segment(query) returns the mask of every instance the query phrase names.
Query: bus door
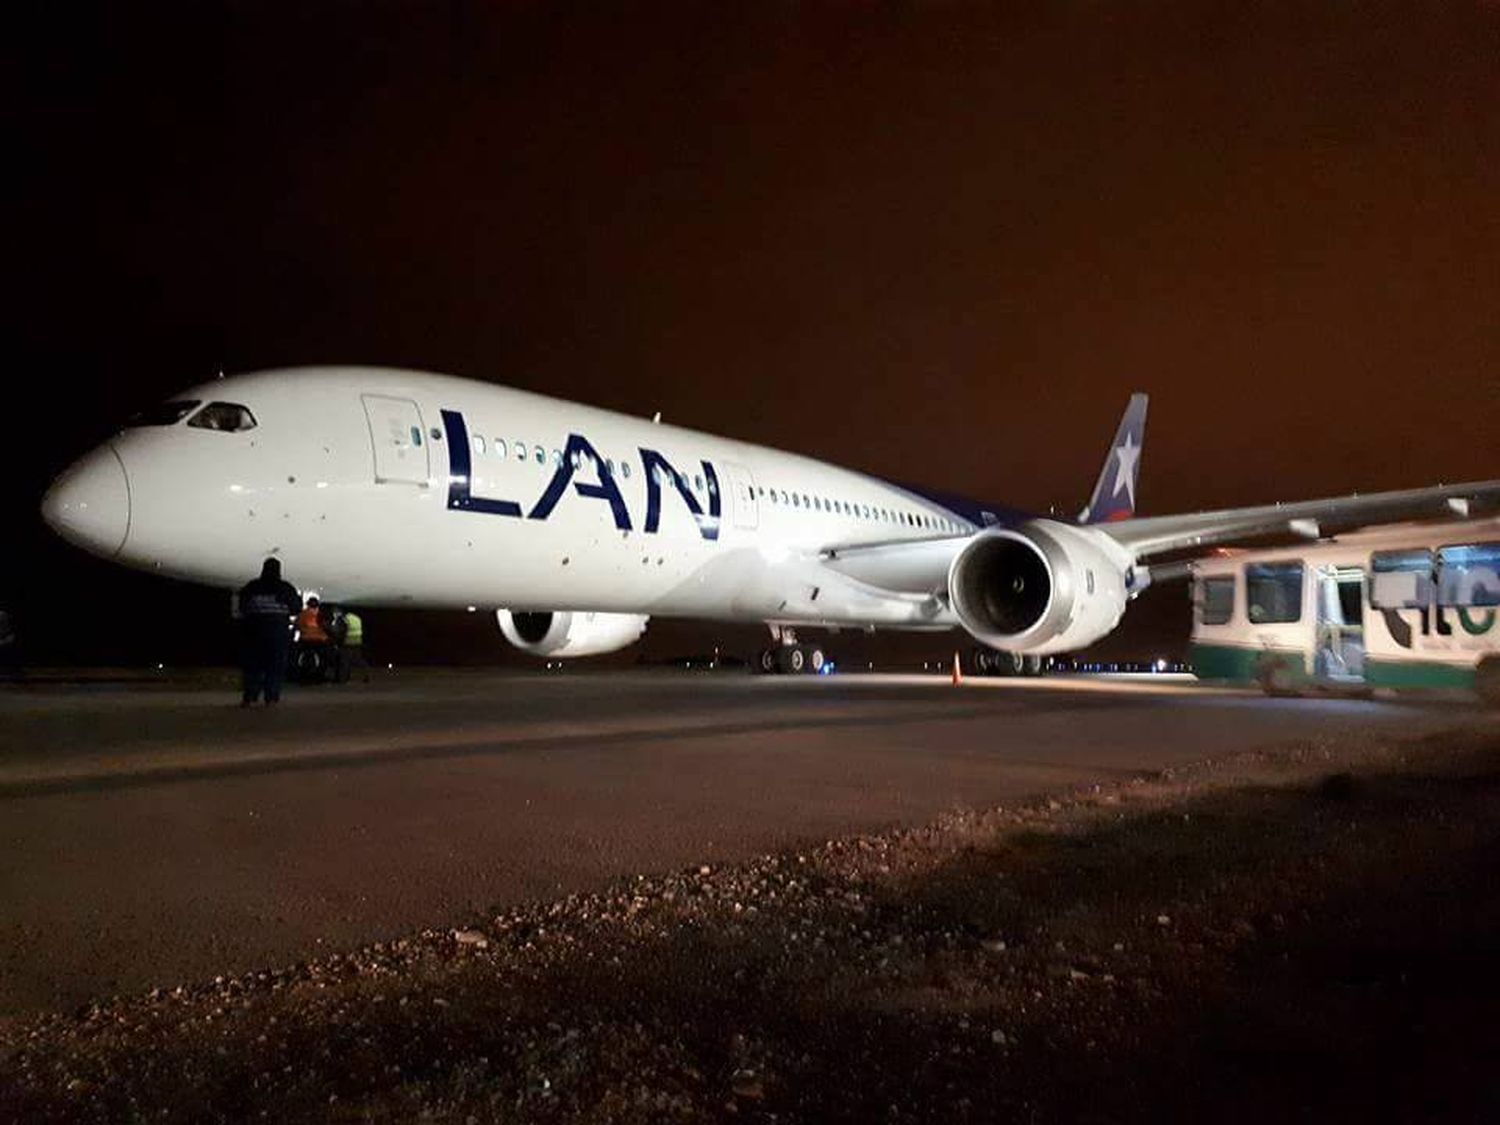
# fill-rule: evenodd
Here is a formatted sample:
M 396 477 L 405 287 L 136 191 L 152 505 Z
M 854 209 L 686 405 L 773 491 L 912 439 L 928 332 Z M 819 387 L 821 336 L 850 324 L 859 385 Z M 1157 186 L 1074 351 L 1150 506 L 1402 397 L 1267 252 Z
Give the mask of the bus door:
M 1355 682 L 1364 680 L 1365 651 L 1363 614 L 1365 573 L 1360 567 L 1325 565 L 1315 570 L 1317 616 L 1316 621 L 1317 634 L 1314 667 L 1317 676 L 1338 681 Z

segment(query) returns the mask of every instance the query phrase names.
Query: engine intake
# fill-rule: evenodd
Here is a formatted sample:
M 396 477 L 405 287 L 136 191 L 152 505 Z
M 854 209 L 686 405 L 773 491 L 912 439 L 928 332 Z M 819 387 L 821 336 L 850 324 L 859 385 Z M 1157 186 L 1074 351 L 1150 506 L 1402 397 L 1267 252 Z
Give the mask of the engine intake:
M 1107 634 L 1117 624 L 1127 602 L 1124 574 L 1128 560 L 1113 557 L 1108 546 L 1086 530 L 1040 519 L 1013 529 L 992 529 L 976 538 L 953 559 L 948 578 L 950 602 L 962 626 L 979 641 L 1003 651 L 1034 653 L 1060 652 L 1080 648 Z

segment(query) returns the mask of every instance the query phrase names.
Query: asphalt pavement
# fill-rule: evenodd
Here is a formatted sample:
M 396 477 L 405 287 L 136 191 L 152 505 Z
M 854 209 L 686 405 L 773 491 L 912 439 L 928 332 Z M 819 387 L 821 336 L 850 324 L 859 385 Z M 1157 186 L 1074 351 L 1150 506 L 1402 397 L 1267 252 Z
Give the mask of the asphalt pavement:
M 519 674 L 428 672 L 377 675 L 375 683 L 292 691 L 278 709 L 240 710 L 231 685 L 212 682 L 64 683 L 0 688 L 0 1015 L 73 1006 L 88 1000 L 282 964 L 431 927 L 455 925 L 492 908 L 602 888 L 618 878 L 744 858 L 844 834 L 921 823 L 956 808 L 984 808 L 1240 750 L 1357 729 L 1419 733 L 1477 721 L 1478 708 L 1447 702 L 1271 699 L 1161 681 L 969 681 L 956 688 L 940 677 L 858 675 L 795 679 L 701 672 Z

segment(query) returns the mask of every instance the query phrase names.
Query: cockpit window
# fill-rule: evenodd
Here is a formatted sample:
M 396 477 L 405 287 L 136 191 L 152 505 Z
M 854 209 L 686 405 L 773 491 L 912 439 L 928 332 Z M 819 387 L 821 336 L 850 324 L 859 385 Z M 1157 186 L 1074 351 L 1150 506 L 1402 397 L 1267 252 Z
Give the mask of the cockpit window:
M 256 420 L 248 409 L 242 405 L 214 401 L 197 413 L 187 424 L 192 427 L 227 432 L 241 432 L 255 428 Z
M 147 408 L 130 417 L 125 424 L 128 427 L 159 426 L 170 426 L 178 423 L 199 405 L 199 400 L 177 400 L 163 403 Z

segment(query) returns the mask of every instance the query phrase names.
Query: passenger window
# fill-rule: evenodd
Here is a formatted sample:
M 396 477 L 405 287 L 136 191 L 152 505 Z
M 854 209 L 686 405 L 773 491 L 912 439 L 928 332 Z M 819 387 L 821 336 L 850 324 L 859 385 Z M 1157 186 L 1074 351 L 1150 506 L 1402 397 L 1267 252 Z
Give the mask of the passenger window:
M 543 446 L 537 445 L 534 450 L 534 460 L 539 465 L 545 465 L 546 461 L 546 452 Z
M 1369 599 L 1372 607 L 1381 609 L 1427 608 L 1432 604 L 1434 587 L 1432 553 L 1425 549 L 1376 552 L 1372 555 L 1369 585 Z
M 187 423 L 191 427 L 226 432 L 242 432 L 255 428 L 256 422 L 250 411 L 242 405 L 220 402 L 214 402 L 206 406 Z
M 1441 547 L 1438 552 L 1438 604 L 1447 607 L 1500 607 L 1500 542 Z
M 555 467 L 559 467 L 563 464 L 562 459 L 561 451 L 555 448 L 552 452 L 552 462 Z
M 1251 624 L 1295 623 L 1301 619 L 1304 569 L 1301 561 L 1275 563 L 1247 564 L 1245 570 L 1247 589 L 1247 612 Z
M 524 442 L 516 441 L 515 448 L 516 458 L 523 463 L 527 460 L 528 454 L 528 447 Z
M 629 461 L 621 461 L 620 466 L 621 476 L 626 479 L 629 479 L 631 475 L 631 467 Z
M 1199 580 L 1198 591 L 1198 599 L 1201 623 L 1205 625 L 1222 625 L 1230 622 L 1233 614 L 1236 581 L 1234 575 L 1220 577 L 1204 577 Z
M 612 458 L 606 458 L 605 465 L 605 476 L 613 476 L 615 472 L 615 465 Z
M 486 443 L 483 435 L 475 434 L 472 439 L 474 451 L 477 455 L 483 456 L 486 452 Z
M 703 488 L 703 482 L 701 474 L 694 474 L 693 479 L 693 486 L 695 490 L 701 491 Z
M 413 425 L 410 430 L 412 445 L 419 448 L 422 444 L 422 433 L 419 427 Z
M 507 455 L 507 449 L 506 442 L 501 437 L 493 437 L 492 444 L 495 455 L 500 459 L 504 459 Z

